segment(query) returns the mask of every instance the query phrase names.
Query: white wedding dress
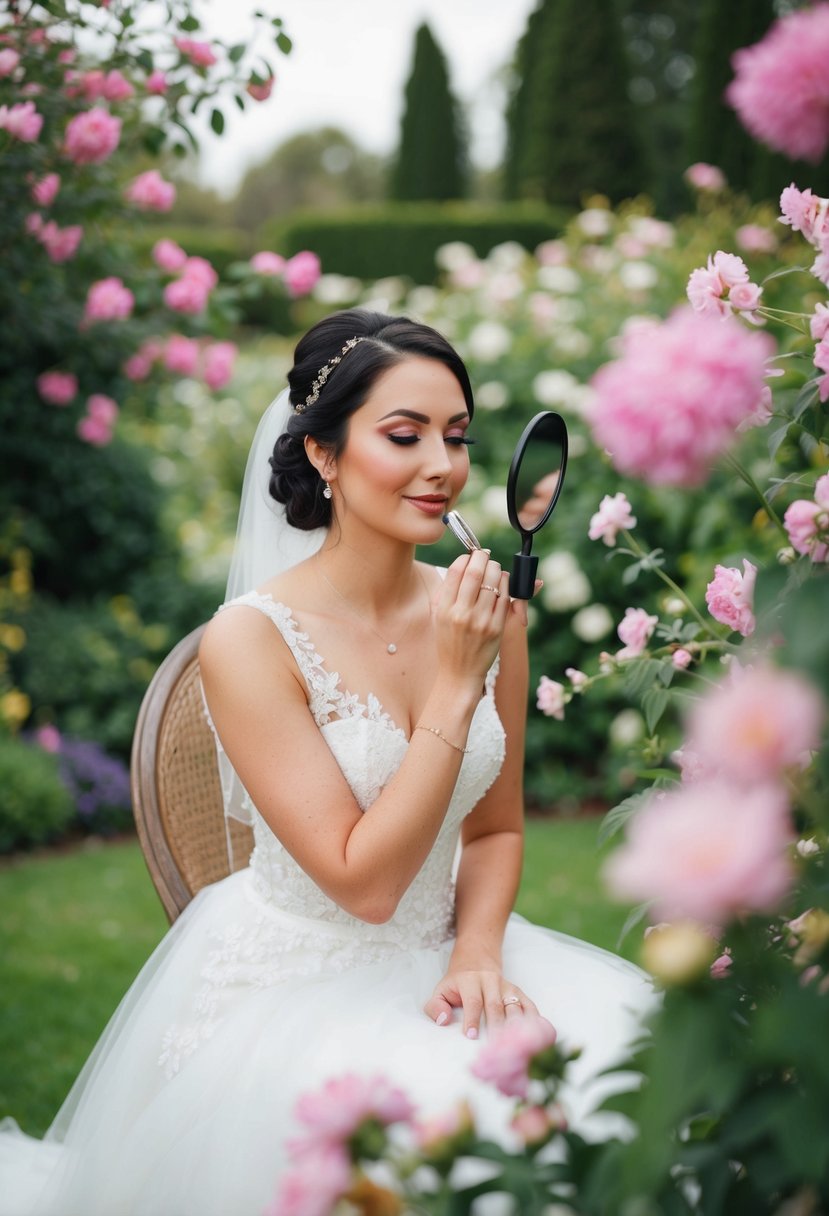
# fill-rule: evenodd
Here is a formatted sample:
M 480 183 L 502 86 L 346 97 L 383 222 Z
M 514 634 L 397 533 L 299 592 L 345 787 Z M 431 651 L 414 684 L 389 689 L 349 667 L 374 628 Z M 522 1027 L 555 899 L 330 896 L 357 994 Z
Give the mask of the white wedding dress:
M 407 1091 L 423 1115 L 442 1111 L 461 1096 L 470 1099 L 480 1129 L 504 1141 L 513 1103 L 469 1073 L 481 1044 L 464 1038 L 458 1015 L 449 1026 L 437 1027 L 422 1009 L 445 970 L 451 949 L 454 864 L 461 823 L 497 776 L 504 755 L 504 733 L 494 705 L 494 669 L 474 716 L 457 785 L 436 844 L 388 924 L 359 922 L 333 903 L 294 862 L 259 816 L 255 816 L 255 848 L 247 868 L 204 890 L 193 900 L 151 957 L 118 1008 L 43 1142 L 24 1135 L 10 1119 L 0 1129 L 0 1216 L 259 1216 L 274 1194 L 284 1159 L 284 1141 L 297 1131 L 291 1114 L 298 1095 L 343 1072 L 387 1075 Z M 512 916 L 505 933 L 504 974 L 528 993 L 557 1028 L 562 1044 L 584 1048 L 562 1097 L 573 1126 L 596 1138 L 609 1133 L 612 1116 L 589 1114 L 608 1085 L 594 1075 L 621 1055 L 654 997 L 643 973 L 607 952 Z M 284 606 L 254 591 L 236 600 L 266 614 L 282 634 L 307 682 L 311 712 L 363 809 L 372 804 L 406 754 L 407 738 L 374 697 L 364 704 L 345 692 Z

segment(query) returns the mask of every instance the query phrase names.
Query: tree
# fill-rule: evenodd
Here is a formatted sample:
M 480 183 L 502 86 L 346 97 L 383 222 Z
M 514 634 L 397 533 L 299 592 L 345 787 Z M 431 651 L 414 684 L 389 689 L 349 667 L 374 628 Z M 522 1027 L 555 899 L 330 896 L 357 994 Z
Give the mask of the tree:
M 600 191 L 615 201 L 639 193 L 645 184 L 645 165 L 637 130 L 637 118 L 628 90 L 629 75 L 619 19 L 612 0 L 543 0 L 532 16 L 518 54 L 517 68 L 520 75 L 509 110 L 510 129 L 507 184 L 514 197 L 539 198 L 551 203 L 578 205 L 587 192 Z
M 400 144 L 391 176 L 390 194 L 397 200 L 446 200 L 464 197 L 466 190 L 467 162 L 460 110 L 450 90 L 446 60 L 428 26 L 424 22 L 416 32 L 412 70 L 405 89 L 405 104 L 401 127 Z

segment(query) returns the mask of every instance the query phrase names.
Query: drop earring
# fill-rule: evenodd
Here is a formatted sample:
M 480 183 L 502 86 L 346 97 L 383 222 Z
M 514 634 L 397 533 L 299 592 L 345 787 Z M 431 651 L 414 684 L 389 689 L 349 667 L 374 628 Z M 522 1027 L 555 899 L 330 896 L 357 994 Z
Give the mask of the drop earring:
M 328 500 L 332 499 L 332 491 L 330 485 L 326 480 L 325 487 L 322 493 L 324 498 Z

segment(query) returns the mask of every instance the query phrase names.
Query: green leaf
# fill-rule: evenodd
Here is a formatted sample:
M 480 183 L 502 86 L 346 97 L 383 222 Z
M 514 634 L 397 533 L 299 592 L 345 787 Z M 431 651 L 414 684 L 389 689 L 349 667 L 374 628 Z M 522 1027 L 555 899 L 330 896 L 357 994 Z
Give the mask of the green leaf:
M 645 918 L 648 912 L 650 905 L 650 900 L 633 908 L 626 918 L 619 933 L 616 949 L 620 948 L 628 934 L 634 930 Z
M 165 134 L 162 128 L 146 126 L 142 134 L 142 141 L 145 148 L 151 155 L 157 155 L 164 144 L 165 140 Z
M 291 39 L 282 32 L 279 32 L 276 37 L 275 41 L 278 48 L 283 54 L 290 54 L 293 45 Z
M 237 44 L 231 47 L 228 52 L 228 57 L 231 63 L 238 63 L 243 57 L 247 47 L 243 44 Z
M 222 135 L 225 127 L 225 121 L 223 113 L 218 109 L 214 108 L 211 113 L 210 122 L 211 129 L 218 135 Z
M 599 847 L 605 843 L 622 828 L 627 821 L 640 807 L 650 795 L 650 791 L 643 791 L 629 796 L 611 810 L 604 816 L 598 832 L 597 839 Z
M 188 33 L 200 30 L 200 23 L 194 15 L 190 14 L 180 22 L 180 29 Z
M 655 680 L 661 665 L 660 660 L 649 658 L 636 658 L 627 661 L 628 669 L 625 677 L 624 688 L 625 695 L 632 698 L 639 697 Z
M 239 110 L 244 111 L 246 104 L 246 99 L 244 95 L 238 94 L 234 94 L 234 100 Z
M 668 657 L 663 660 L 658 673 L 658 679 L 666 688 L 670 685 L 677 670 L 671 657 Z
M 794 421 L 798 420 L 807 409 L 817 401 L 817 379 L 808 382 L 801 390 L 793 408 L 791 416 Z
M 642 699 L 642 706 L 644 711 L 649 732 L 653 733 L 669 702 L 670 695 L 667 689 L 654 687 L 647 690 Z

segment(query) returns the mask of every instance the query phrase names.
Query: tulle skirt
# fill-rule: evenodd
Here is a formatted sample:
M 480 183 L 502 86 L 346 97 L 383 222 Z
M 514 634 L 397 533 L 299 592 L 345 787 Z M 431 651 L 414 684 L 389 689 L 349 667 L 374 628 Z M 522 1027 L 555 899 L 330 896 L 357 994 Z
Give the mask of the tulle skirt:
M 10 1119 L 0 1125 L 0 1216 L 259 1216 L 274 1194 L 285 1161 L 284 1142 L 297 1132 L 291 1114 L 298 1095 L 341 1073 L 383 1074 L 404 1088 L 423 1116 L 440 1113 L 461 1097 L 471 1102 L 480 1131 L 507 1141 L 513 1103 L 469 1073 L 486 1033 L 476 1042 L 463 1037 L 459 1018 L 439 1028 L 423 1012 L 423 1006 L 446 969 L 452 943 L 433 949 L 398 950 L 379 961 L 319 969 L 310 947 L 304 968 L 294 948 L 286 975 L 253 965 L 244 978 L 223 982 L 221 967 L 205 990 L 205 961 L 216 956 L 215 929 L 232 924 L 242 941 L 248 924 L 262 926 L 263 908 L 244 870 L 201 892 L 159 945 L 118 1008 L 43 1141 L 24 1135 Z M 648 980 L 637 968 L 595 947 L 512 916 L 504 939 L 504 974 L 532 997 L 557 1028 L 563 1045 L 582 1048 L 562 1097 L 572 1125 L 594 1139 L 620 1130 L 612 1115 L 591 1113 L 610 1083 L 596 1074 L 622 1056 L 654 999 Z M 295 918 L 267 907 L 265 913 L 287 940 L 297 939 Z M 347 926 L 329 930 L 343 935 L 343 956 L 351 960 Z M 171 1025 L 186 1029 L 170 1036 Z

